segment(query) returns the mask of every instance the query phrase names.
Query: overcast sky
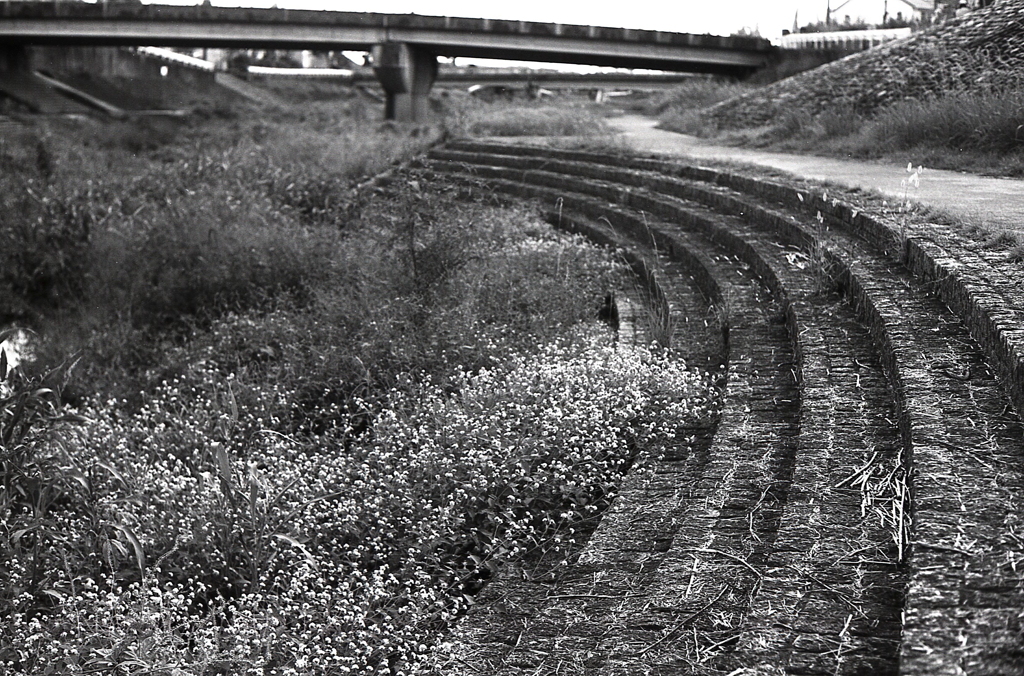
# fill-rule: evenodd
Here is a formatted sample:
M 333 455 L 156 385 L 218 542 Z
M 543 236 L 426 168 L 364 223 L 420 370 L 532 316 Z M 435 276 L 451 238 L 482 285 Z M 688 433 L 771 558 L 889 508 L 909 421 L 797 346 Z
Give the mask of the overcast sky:
M 599 0 L 590 2 L 550 0 L 515 0 L 511 2 L 484 2 L 474 0 L 212 0 L 215 5 L 300 8 L 477 17 L 649 29 L 676 32 L 727 35 L 743 28 L 758 28 L 765 38 L 778 38 L 783 29 L 792 28 L 795 13 L 799 12 L 800 25 L 824 19 L 827 3 L 831 3 L 836 21 L 848 14 L 854 19 L 862 17 L 872 22 L 880 22 L 886 0 L 742 0 Z M 197 0 L 151 0 L 160 4 L 198 4 Z M 902 0 L 888 0 L 891 15 L 904 8 Z

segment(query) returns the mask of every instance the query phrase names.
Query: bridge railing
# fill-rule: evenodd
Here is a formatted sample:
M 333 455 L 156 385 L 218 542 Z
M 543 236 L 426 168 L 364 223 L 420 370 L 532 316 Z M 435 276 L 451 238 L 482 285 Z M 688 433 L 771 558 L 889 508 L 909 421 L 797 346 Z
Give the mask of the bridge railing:
M 135 48 L 137 52 L 163 60 L 205 71 L 211 71 L 215 70 L 215 65 L 211 62 L 163 48 L 148 46 L 140 46 Z
M 310 78 L 328 78 L 347 79 L 351 80 L 355 78 L 356 72 L 350 69 L 328 68 L 295 68 L 248 65 L 247 72 L 253 75 Z M 366 69 L 363 79 L 373 80 L 374 76 L 370 70 Z
M 895 28 L 893 29 L 882 29 L 789 34 L 782 36 L 778 44 L 781 48 L 792 49 L 833 49 L 838 48 L 853 51 L 867 49 L 894 40 L 911 36 L 911 28 Z

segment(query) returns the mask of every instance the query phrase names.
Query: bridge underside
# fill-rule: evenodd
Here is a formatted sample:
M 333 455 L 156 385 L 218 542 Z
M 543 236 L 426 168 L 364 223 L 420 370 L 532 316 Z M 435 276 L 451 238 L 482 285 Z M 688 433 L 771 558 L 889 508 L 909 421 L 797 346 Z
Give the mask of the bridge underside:
M 201 24 L 122 25 L 116 22 L 98 21 L 88 23 L 38 20 L 5 20 L 0 15 L 0 36 L 6 44 L 90 45 L 120 46 L 219 47 L 312 50 L 349 50 L 370 51 L 374 46 L 389 43 L 403 43 L 435 56 L 485 58 L 689 72 L 742 76 L 764 66 L 768 52 L 760 51 L 642 43 L 620 43 L 598 39 L 467 33 L 448 33 L 441 31 L 407 31 L 392 29 L 341 29 L 309 31 L 305 26 L 254 26 L 223 24 Z
M 426 99 L 437 71 L 436 57 L 472 57 L 714 74 L 742 77 L 766 65 L 772 47 L 764 39 L 733 38 L 583 26 L 439 17 L 250 9 L 110 4 L 0 2 L 0 41 L 6 45 L 130 45 L 372 51 L 377 75 L 389 98 L 388 113 L 398 119 L 421 120 L 426 113 Z

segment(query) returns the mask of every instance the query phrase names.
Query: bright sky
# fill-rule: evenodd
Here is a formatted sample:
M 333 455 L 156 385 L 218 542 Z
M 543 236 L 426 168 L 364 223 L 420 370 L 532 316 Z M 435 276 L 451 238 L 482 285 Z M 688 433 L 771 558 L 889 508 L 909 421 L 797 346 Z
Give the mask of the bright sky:
M 428 15 L 478 17 L 649 29 L 674 32 L 728 35 L 742 28 L 758 28 L 763 36 L 771 39 L 779 37 L 783 29 L 791 29 L 797 12 L 800 25 L 824 19 L 827 4 L 831 3 L 834 18 L 840 21 L 847 13 L 854 19 L 862 17 L 872 22 L 881 22 L 886 0 L 615 0 L 600 0 L 589 2 L 554 0 L 520 0 L 496 3 L 473 0 L 213 0 L 213 5 L 320 9 L 343 11 L 369 11 L 383 13 L 412 13 Z M 907 9 L 901 0 L 888 0 L 890 14 Z M 149 0 L 161 4 L 198 4 L 198 0 Z

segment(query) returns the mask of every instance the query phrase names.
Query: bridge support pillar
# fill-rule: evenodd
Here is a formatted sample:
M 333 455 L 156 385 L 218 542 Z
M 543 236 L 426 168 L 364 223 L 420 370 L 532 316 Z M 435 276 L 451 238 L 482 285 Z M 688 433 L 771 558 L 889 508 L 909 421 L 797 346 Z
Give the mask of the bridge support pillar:
M 5 46 L 0 48 L 0 72 L 26 71 L 30 70 L 30 57 L 27 48 L 20 46 Z
M 386 119 L 402 122 L 426 122 L 429 117 L 429 92 L 436 78 L 438 66 L 434 55 L 404 43 L 384 43 L 374 47 L 372 51 L 374 73 L 386 92 Z

